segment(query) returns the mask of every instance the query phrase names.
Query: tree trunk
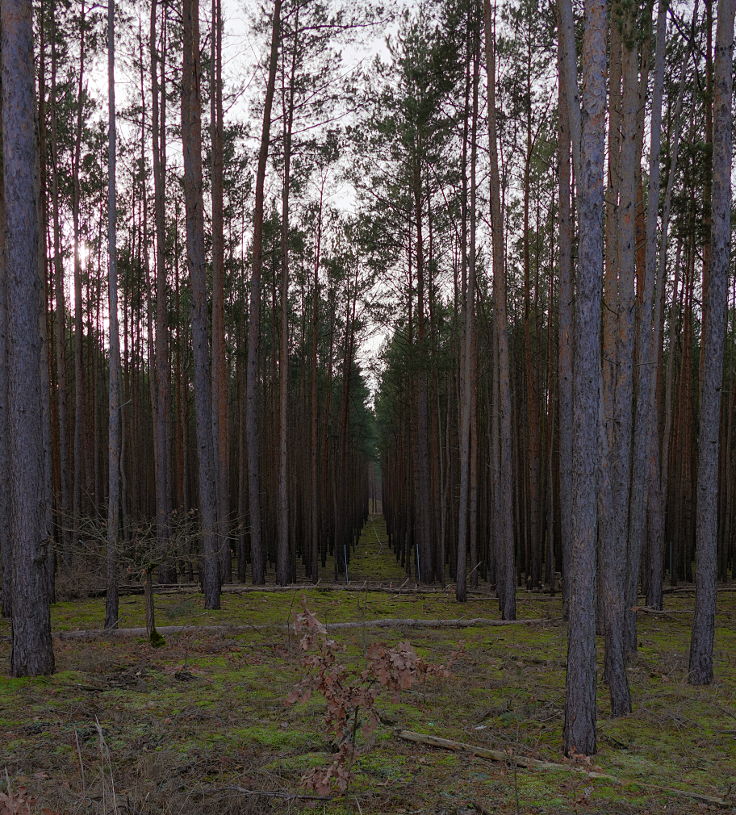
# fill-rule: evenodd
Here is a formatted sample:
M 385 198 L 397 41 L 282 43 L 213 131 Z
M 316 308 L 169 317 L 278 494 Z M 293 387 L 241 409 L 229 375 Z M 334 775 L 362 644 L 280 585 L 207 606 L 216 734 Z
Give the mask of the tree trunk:
M 274 0 L 269 66 L 256 179 L 253 236 L 253 261 L 251 274 L 246 381 L 246 414 L 245 418 L 247 447 L 252 579 L 254 584 L 265 583 L 265 556 L 262 536 L 261 505 L 260 441 L 258 413 L 260 404 L 259 357 L 261 294 L 261 276 L 263 257 L 264 192 L 269 146 L 272 107 L 274 94 L 280 36 L 281 0 Z
M 2 96 L 5 220 L 6 236 L 7 378 L 9 482 L 10 538 L 12 545 L 10 586 L 12 614 L 11 674 L 18 677 L 53 673 L 54 668 L 46 568 L 51 538 L 47 501 L 44 442 L 44 418 L 41 367 L 43 360 L 40 320 L 42 313 L 41 279 L 39 272 L 40 229 L 34 57 L 33 52 L 33 16 L 31 0 L 2 0 L 0 11 L 2 70 Z
M 166 251 L 166 219 L 165 208 L 166 186 L 166 102 L 164 53 L 159 53 L 157 38 L 157 0 L 152 0 L 150 31 L 152 105 L 152 140 L 154 187 L 156 272 L 155 355 L 154 454 L 156 509 L 156 528 L 157 548 L 161 553 L 168 548 L 169 542 L 172 493 L 171 489 L 170 418 L 171 403 L 168 325 Z M 172 582 L 176 580 L 176 568 L 165 564 L 160 570 L 163 582 Z M 161 33 L 165 38 L 165 26 Z
M 631 449 L 633 384 L 633 327 L 635 264 L 636 171 L 637 160 L 638 56 L 632 44 L 634 33 L 633 11 L 627 10 L 613 24 L 611 39 L 621 51 L 621 76 L 622 80 L 620 133 L 608 150 L 619 149 L 619 157 L 611 162 L 612 189 L 619 199 L 612 225 L 607 222 L 608 251 L 614 254 L 606 263 L 607 297 L 603 353 L 608 376 L 604 377 L 604 420 L 600 434 L 601 444 L 599 484 L 601 516 L 599 522 L 600 556 L 599 607 L 602 611 L 602 625 L 605 637 L 605 674 L 609 687 L 613 716 L 624 715 L 631 711 L 631 702 L 625 663 L 624 637 L 626 621 L 626 547 L 628 527 Z M 612 87 L 610 107 L 618 104 Z
M 576 164 L 582 171 L 578 177 L 579 257 L 575 304 L 573 410 L 572 515 L 572 536 L 569 551 L 569 622 L 564 740 L 565 753 L 593 754 L 596 749 L 596 653 L 595 634 L 596 588 L 597 491 L 596 452 L 599 440 L 599 417 L 601 386 L 600 342 L 601 292 L 603 273 L 604 138 L 606 94 L 607 3 L 603 0 L 586 0 L 583 48 L 583 95 L 581 116 L 580 151 Z M 577 96 L 576 86 L 566 85 L 568 101 Z M 570 0 L 560 0 L 562 6 L 567 6 L 566 14 L 571 15 Z M 570 128 L 574 133 L 574 115 Z M 567 71 L 564 80 L 571 80 Z
M 108 57 L 108 293 L 109 320 L 108 465 L 108 500 L 106 574 L 107 581 L 105 619 L 105 629 L 117 628 L 118 616 L 117 556 L 120 543 L 121 521 L 121 450 L 122 442 L 120 361 L 117 282 L 116 149 L 115 68 L 115 0 L 108 0 L 107 17 Z
M 72 555 L 79 544 L 79 526 L 82 509 L 82 498 L 84 473 L 83 458 L 83 447 L 85 439 L 85 389 L 83 343 L 83 306 L 79 227 L 81 146 L 83 129 L 82 93 L 84 88 L 84 77 L 86 50 L 85 0 L 82 0 L 80 12 L 80 30 L 79 75 L 77 87 L 77 102 L 74 149 L 72 163 L 72 192 L 74 313 L 74 363 L 75 397 L 73 451 L 72 520 Z
M 735 1 L 719 0 L 718 5 L 714 75 L 713 118 L 713 179 L 710 269 L 704 309 L 698 445 L 696 539 L 696 595 L 689 663 L 689 683 L 694 684 L 710 684 L 713 679 L 713 646 L 716 606 L 717 533 L 718 519 L 717 509 L 720 413 L 730 260 L 730 237 L 732 142 L 732 60 Z
M 558 83 L 559 105 L 558 139 L 559 145 L 559 280 L 558 303 L 558 383 L 559 407 L 559 497 L 564 609 L 567 614 L 569 594 L 568 567 L 571 534 L 572 468 L 573 388 L 573 307 L 574 271 L 572 255 L 573 233 L 573 223 L 571 207 L 571 187 L 569 102 L 566 91 L 567 87 L 563 75 L 564 56 L 563 49 L 563 38 L 560 34 L 558 38 L 558 55 L 559 77 Z
M 495 409 L 498 415 L 498 477 L 495 484 L 498 495 L 494 528 L 497 569 L 497 591 L 502 619 L 516 619 L 516 578 L 513 513 L 513 485 L 511 412 L 512 408 L 508 335 L 506 277 L 504 253 L 503 215 L 501 204 L 501 179 L 499 167 L 496 104 L 496 49 L 490 0 L 484 0 L 484 23 L 488 104 L 493 285 L 495 342 L 497 351 L 498 387 L 495 393 Z
M 220 608 L 220 577 L 217 541 L 217 507 L 216 498 L 214 442 L 212 431 L 212 389 L 207 307 L 207 288 L 204 237 L 202 177 L 201 100 L 200 85 L 199 0 L 185 0 L 183 10 L 182 128 L 187 253 L 192 297 L 191 315 L 194 367 L 195 426 L 198 458 L 199 511 L 202 542 L 202 582 L 206 609 Z
M 11 614 L 12 575 L 12 539 L 10 530 L 11 518 L 10 487 L 10 460 L 8 371 L 9 359 L 8 351 L 10 341 L 8 329 L 10 315 L 7 310 L 8 284 L 8 269 L 6 259 L 6 250 L 5 229 L 0 227 L 0 562 L 2 566 L 2 615 L 8 618 Z M 0 138 L 0 225 L 6 224 L 5 207 L 4 174 L 2 156 L 3 145 Z M 0 73 L 0 94 L 2 78 Z
M 68 406 L 66 348 L 66 307 L 64 287 L 64 278 L 58 177 L 59 173 L 57 147 L 58 143 L 57 90 L 57 34 L 55 26 L 52 32 L 51 103 L 51 127 L 52 131 L 51 146 L 52 175 L 51 180 L 54 268 L 54 294 L 56 305 L 54 327 L 57 398 L 56 406 L 58 435 L 59 495 L 58 512 L 62 557 L 68 567 L 71 553 L 71 537 L 69 533 L 69 524 L 71 511 L 68 442 Z
M 294 111 L 295 78 L 298 47 L 299 7 L 297 5 L 294 22 L 294 35 L 289 73 L 283 77 L 289 88 L 282 87 L 283 154 L 284 172 L 282 191 L 281 234 L 280 317 L 279 344 L 279 458 L 278 481 L 277 538 L 277 583 L 282 586 L 290 582 L 292 568 L 290 556 L 289 537 L 290 522 L 289 511 L 289 447 L 288 443 L 289 425 L 289 212 L 292 146 L 292 132 Z
M 223 26 L 221 0 L 212 0 L 211 97 L 211 111 L 210 124 L 212 164 L 211 168 L 212 244 L 212 344 L 213 434 L 215 446 L 218 540 L 221 581 L 232 582 L 232 559 L 229 540 L 229 458 L 228 395 L 228 378 L 225 341 L 224 306 L 224 228 L 223 127 L 222 70 L 222 34 Z
M 661 126 L 665 60 L 667 6 L 665 0 L 659 0 L 657 20 L 655 66 L 650 130 L 649 183 L 646 218 L 644 288 L 639 307 L 638 324 L 638 361 L 629 527 L 629 553 L 627 561 L 626 616 L 626 647 L 628 651 L 636 650 L 636 613 L 631 610 L 637 603 L 640 558 L 646 533 L 647 498 L 656 497 L 660 500 L 658 485 L 650 482 L 659 482 L 658 467 L 652 465 L 651 459 L 657 457 L 658 429 L 656 398 L 656 379 L 659 348 L 655 341 L 658 336 L 658 324 L 655 329 L 655 280 L 657 272 L 657 219 L 659 210 Z

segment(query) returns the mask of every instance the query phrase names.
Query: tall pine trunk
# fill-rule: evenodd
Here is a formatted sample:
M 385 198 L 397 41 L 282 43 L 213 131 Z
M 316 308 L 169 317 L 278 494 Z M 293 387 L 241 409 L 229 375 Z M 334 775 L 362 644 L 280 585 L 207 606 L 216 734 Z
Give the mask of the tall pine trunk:
M 51 536 L 46 478 L 43 380 L 42 373 L 43 356 L 41 322 L 43 302 L 39 260 L 41 243 L 36 125 L 35 77 L 33 47 L 33 13 L 31 0 L 1 0 L 0 9 L 2 72 L 3 175 L 5 208 L 5 270 L 7 330 L 7 437 L 11 555 L 11 675 L 23 676 L 53 673 L 54 663 L 50 624 L 47 566 Z
M 223 26 L 221 0 L 212 0 L 211 95 L 211 114 L 210 118 L 211 150 L 212 262 L 212 349 L 213 431 L 215 450 L 219 560 L 222 580 L 229 583 L 232 579 L 232 560 L 229 542 L 229 469 L 228 378 L 225 338 L 224 292 L 224 199 L 222 61 L 222 34 Z
M 248 470 L 249 519 L 252 578 L 254 584 L 265 583 L 265 555 L 262 533 L 259 413 L 261 390 L 259 378 L 259 353 L 261 313 L 261 275 L 263 263 L 263 236 L 265 183 L 269 146 L 271 120 L 280 38 L 281 0 L 274 0 L 268 76 L 264 105 L 261 137 L 256 178 L 253 232 L 253 258 L 250 287 L 246 383 L 246 408 L 245 415 Z
M 578 169 L 579 263 L 576 285 L 574 343 L 572 502 L 572 536 L 569 549 L 568 578 L 570 582 L 568 597 L 569 624 L 564 739 L 565 753 L 593 754 L 596 749 L 596 545 L 598 526 L 596 452 L 598 448 L 601 383 L 600 341 L 603 264 L 603 185 L 606 82 L 607 5 L 605 0 L 586 0 L 583 48 L 583 96 L 580 123 L 580 151 L 575 164 Z M 567 98 L 569 103 L 577 97 L 577 79 L 566 70 Z M 561 6 L 567 6 L 563 20 L 572 16 L 570 0 L 561 0 Z M 566 57 L 574 59 L 573 47 L 568 41 Z M 576 116 L 571 114 L 571 132 L 576 133 Z
M 195 427 L 197 450 L 202 582 L 206 609 L 220 608 L 220 571 L 217 541 L 217 515 L 214 444 L 212 429 L 212 395 L 210 350 L 208 332 L 207 297 L 207 280 L 205 258 L 202 179 L 202 157 L 199 16 L 199 0 L 185 0 L 183 10 L 182 128 L 182 139 L 184 162 L 184 187 L 186 218 L 186 238 L 192 302 L 191 311 L 194 370 Z
M 501 203 L 501 178 L 499 166 L 496 101 L 496 58 L 495 37 L 490 0 L 484 0 L 484 26 L 487 81 L 489 144 L 494 319 L 494 335 L 497 357 L 494 375 L 496 383 L 494 409 L 497 415 L 497 476 L 494 488 L 497 492 L 495 504 L 494 533 L 497 570 L 497 592 L 502 619 L 516 619 L 516 578 L 513 513 L 512 420 L 511 411 L 512 407 L 508 334 L 506 276 L 504 252 L 503 217 Z
M 121 529 L 121 452 L 122 442 L 120 353 L 119 338 L 117 276 L 116 159 L 115 59 L 115 0 L 108 0 L 107 18 L 108 56 L 108 266 L 109 353 L 108 428 L 108 494 L 105 629 L 117 628 L 118 614 L 117 558 Z
M 732 78 L 734 15 L 736 4 L 733 0 L 718 0 L 714 78 L 713 115 L 713 176 L 711 217 L 710 266 L 704 304 L 697 473 L 695 607 L 689 661 L 689 683 L 694 684 L 710 684 L 713 679 L 713 645 L 715 624 L 718 514 L 717 510 L 720 414 L 730 261 L 731 227 L 732 103 Z

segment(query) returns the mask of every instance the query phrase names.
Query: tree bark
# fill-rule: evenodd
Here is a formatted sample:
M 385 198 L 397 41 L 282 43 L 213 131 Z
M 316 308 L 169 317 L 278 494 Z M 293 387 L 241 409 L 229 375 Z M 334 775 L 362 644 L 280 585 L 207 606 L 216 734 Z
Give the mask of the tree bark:
M 573 236 L 573 223 L 571 202 L 570 127 L 569 101 L 567 97 L 567 87 L 563 74 L 565 57 L 563 51 L 563 38 L 561 32 L 558 38 L 558 55 L 559 77 L 558 84 L 559 106 L 558 138 L 559 160 L 558 186 L 559 190 L 559 249 L 558 336 L 559 452 L 559 498 L 564 607 L 566 613 L 568 606 L 569 582 L 567 578 L 571 532 L 572 471 L 573 385 L 573 307 L 574 271 L 572 254 Z
M 634 426 L 630 516 L 629 521 L 626 599 L 626 649 L 631 651 L 636 649 L 636 614 L 630 610 L 637 604 L 641 552 L 646 532 L 647 498 L 654 495 L 661 500 L 657 486 L 649 481 L 659 481 L 659 468 L 653 465 L 652 458 L 657 458 L 658 432 L 656 397 L 656 370 L 659 354 L 655 324 L 655 284 L 657 272 L 657 224 L 660 190 L 660 163 L 662 108 L 665 62 L 667 3 L 663 0 L 659 0 L 657 19 L 655 65 L 650 129 L 649 184 L 646 215 L 644 288 L 639 307 L 638 324 L 638 359 L 635 421 Z
M 265 561 L 262 535 L 259 415 L 261 388 L 259 380 L 259 357 L 261 294 L 261 276 L 263 261 L 263 234 L 265 183 L 269 146 L 271 119 L 280 37 L 281 0 L 274 0 L 268 76 L 264 106 L 261 137 L 256 178 L 253 236 L 253 261 L 251 274 L 246 379 L 246 413 L 245 417 L 248 464 L 248 480 L 252 582 L 259 585 L 265 582 Z
M 736 3 L 732 0 L 719 0 L 718 4 L 714 74 L 713 119 L 713 169 L 710 268 L 704 308 L 703 349 L 700 376 L 700 407 L 698 443 L 696 539 L 696 594 L 689 663 L 689 682 L 696 685 L 712 683 L 713 678 L 713 647 L 716 606 L 717 535 L 718 521 L 717 509 L 720 413 L 730 260 L 731 230 L 732 102 L 733 81 L 732 77 L 734 18 Z
M 222 90 L 222 34 L 223 26 L 221 0 L 212 0 L 211 97 L 211 110 L 210 123 L 212 160 L 211 164 L 212 250 L 212 343 L 213 431 L 215 448 L 219 560 L 222 582 L 232 582 L 232 559 L 229 540 L 229 460 L 228 379 L 225 338 L 224 293 L 224 207 L 223 132 L 224 122 Z
M 220 608 L 220 575 L 217 539 L 217 515 L 214 444 L 212 429 L 212 388 L 207 306 L 207 285 L 205 260 L 202 181 L 201 94 L 200 83 L 199 0 L 185 0 L 183 10 L 182 128 L 187 253 L 192 298 L 191 313 L 194 368 L 195 425 L 198 459 L 199 514 L 202 543 L 202 583 L 206 609 Z
M 9 402 L 8 382 L 9 348 L 7 299 L 8 271 L 6 259 L 6 249 L 5 228 L 0 228 L 0 561 L 2 565 L 2 615 L 8 618 L 11 614 L 12 575 L 12 539 L 10 531 L 11 517 L 10 491 L 11 483 L 10 475 Z M 4 174 L 4 163 L 2 157 L 2 139 L 0 139 L 0 225 L 6 224 L 5 207 Z M 0 70 L 0 95 L 2 92 L 2 74 Z
M 575 303 L 573 413 L 572 522 L 569 570 L 569 622 L 564 739 L 565 753 L 593 754 L 596 749 L 596 654 L 595 631 L 596 596 L 597 483 L 596 452 L 599 440 L 599 417 L 601 386 L 600 337 L 603 266 L 604 143 L 606 94 L 607 3 L 603 0 L 586 0 L 583 48 L 583 93 L 581 118 L 578 190 L 579 234 L 579 262 Z M 577 81 L 567 88 L 567 100 L 575 99 Z M 570 0 L 560 0 L 562 5 L 571 16 Z M 571 131 L 575 117 L 571 116 Z
M 72 555 L 78 546 L 80 517 L 82 512 L 82 498 L 84 473 L 83 448 L 86 433 L 85 418 L 85 388 L 83 342 L 83 310 L 82 277 L 79 230 L 81 145 L 83 129 L 83 106 L 84 76 L 86 52 L 85 0 L 82 0 L 80 15 L 79 77 L 77 87 L 77 102 L 74 149 L 72 163 L 72 192 L 74 313 L 74 379 L 75 396 L 73 450 L 72 519 Z
M 45 437 L 41 366 L 43 361 L 40 325 L 43 299 L 39 270 L 40 226 L 32 3 L 28 0 L 2 0 L 0 11 L 2 69 L 3 169 L 6 240 L 7 372 L 9 484 L 10 536 L 12 546 L 10 583 L 12 615 L 11 675 L 18 676 L 49 674 L 55 669 L 51 637 L 47 574 L 50 540 L 48 496 L 46 489 Z
M 494 330 L 497 353 L 498 387 L 495 393 L 495 410 L 498 415 L 498 477 L 494 488 L 498 491 L 494 524 L 497 570 L 497 591 L 502 619 L 514 619 L 516 615 L 516 578 L 513 513 L 513 485 L 511 412 L 512 408 L 508 335 L 506 277 L 504 253 L 503 214 L 501 204 L 501 178 L 499 169 L 496 100 L 496 56 L 495 37 L 490 0 L 484 0 L 484 23 L 487 81 L 490 173 L 491 221 L 493 274 Z
M 115 0 L 108 0 L 107 15 L 108 59 L 108 277 L 109 340 L 108 443 L 108 498 L 106 571 L 107 581 L 105 619 L 105 629 L 117 628 L 118 614 L 117 560 L 121 528 L 121 449 L 122 445 L 121 384 L 118 313 L 117 268 L 116 129 L 115 87 Z
M 165 208 L 166 186 L 166 105 L 164 52 L 159 50 L 157 36 L 158 0 L 152 0 L 150 30 L 152 109 L 152 143 L 154 187 L 156 280 L 156 299 L 154 356 L 155 360 L 154 451 L 156 506 L 156 527 L 157 549 L 162 552 L 168 548 L 169 542 L 172 493 L 171 488 L 170 417 L 171 405 L 168 324 L 166 250 L 166 219 Z M 176 570 L 165 564 L 161 569 L 161 577 L 167 580 L 176 579 Z M 165 38 L 165 26 L 161 34 Z
M 297 4 L 293 26 L 294 31 L 291 57 L 288 76 L 284 65 L 284 80 L 289 86 L 281 89 L 282 103 L 284 176 L 282 190 L 280 296 L 279 365 L 279 449 L 277 535 L 277 584 L 284 585 L 290 581 L 292 569 L 289 542 L 290 518 L 289 495 L 289 278 L 289 216 L 292 146 L 292 134 L 294 110 L 295 79 L 298 49 L 299 9 Z

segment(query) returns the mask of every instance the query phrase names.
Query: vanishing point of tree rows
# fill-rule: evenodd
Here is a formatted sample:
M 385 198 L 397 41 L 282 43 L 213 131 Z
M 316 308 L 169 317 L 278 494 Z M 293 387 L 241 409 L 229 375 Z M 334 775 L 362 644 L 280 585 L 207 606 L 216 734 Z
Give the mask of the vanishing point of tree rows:
M 245 6 L 255 56 L 251 71 L 228 74 L 233 29 L 220 0 L 108 0 L 107 8 L 81 0 L 0 0 L 2 107 L 0 271 L 0 545 L 3 612 L 12 622 L 11 674 L 21 677 L 54 671 L 49 603 L 105 588 L 105 628 L 117 626 L 119 586 L 127 582 L 200 582 L 206 608 L 218 609 L 223 583 L 347 579 L 378 471 L 391 550 L 418 584 L 454 582 L 459 603 L 482 582 L 494 586 L 502 618 L 515 618 L 517 588 L 562 594 L 569 632 L 564 744 L 567 754 L 595 752 L 596 635 L 601 635 L 612 714 L 631 711 L 626 665 L 637 646 L 636 606 L 662 610 L 667 585 L 696 584 L 688 681 L 712 682 L 717 584 L 733 576 L 735 555 L 736 281 L 730 259 L 734 0 L 562 0 L 540 4 L 526 0 L 421 0 L 398 12 L 339 0 L 282 0 Z M 365 344 L 383 335 L 378 359 L 366 364 Z

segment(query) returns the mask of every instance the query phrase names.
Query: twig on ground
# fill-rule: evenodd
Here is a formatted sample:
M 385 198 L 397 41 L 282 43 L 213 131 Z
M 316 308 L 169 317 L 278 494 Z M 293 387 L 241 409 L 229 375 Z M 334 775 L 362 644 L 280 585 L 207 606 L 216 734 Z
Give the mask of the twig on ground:
M 235 785 L 227 785 L 214 788 L 218 791 L 232 791 L 242 795 L 275 798 L 288 801 L 300 800 L 330 801 L 334 800 L 334 796 L 323 796 L 307 794 L 290 793 L 277 791 L 257 790 L 252 790 Z
M 453 628 L 547 624 L 555 622 L 552 617 L 511 620 L 502 620 L 494 618 L 424 619 L 403 619 L 387 618 L 371 620 L 327 623 L 326 630 L 335 630 L 371 628 Z M 253 631 L 272 631 L 287 630 L 287 624 L 268 623 L 253 625 L 230 624 L 214 625 L 181 625 L 163 626 L 158 629 L 160 633 L 168 635 L 180 633 L 214 633 L 235 634 Z M 92 640 L 108 638 L 112 639 L 145 636 L 147 632 L 143 626 L 132 628 L 119 628 L 114 630 L 90 629 L 54 632 L 54 636 L 61 640 Z

